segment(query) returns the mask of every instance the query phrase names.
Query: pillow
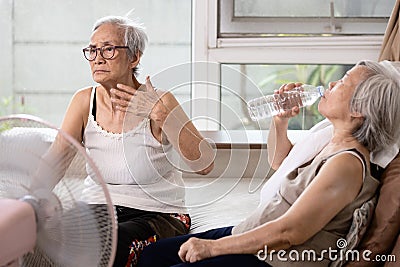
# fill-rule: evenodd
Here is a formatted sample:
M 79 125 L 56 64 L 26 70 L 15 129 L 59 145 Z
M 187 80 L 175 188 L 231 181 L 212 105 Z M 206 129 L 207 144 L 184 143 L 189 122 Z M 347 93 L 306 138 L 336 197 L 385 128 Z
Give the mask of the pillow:
M 376 203 L 376 198 L 373 198 L 362 205 L 360 208 L 355 210 L 353 214 L 353 221 L 349 232 L 346 237 L 347 243 L 346 249 L 350 250 L 356 248 L 359 244 L 367 229 L 370 224 L 372 218 Z
M 368 257 L 373 260 L 376 255 L 390 255 L 399 235 L 400 227 L 400 155 L 399 153 L 389 165 L 384 172 L 381 178 L 381 186 L 379 190 L 378 201 L 371 224 L 358 247 L 361 256 L 364 251 L 368 250 L 373 253 Z M 370 261 L 364 261 L 363 257 L 360 257 L 360 261 L 356 262 L 350 262 L 345 266 L 361 266 L 365 267 L 372 266 L 378 266 L 380 262 Z
M 356 209 L 353 213 L 353 220 L 349 232 L 346 237 L 346 243 L 339 243 L 340 241 L 338 239 L 338 245 L 342 244 L 343 249 L 341 249 L 341 255 L 346 255 L 347 251 L 356 249 L 356 248 L 360 242 L 366 231 L 368 226 L 369 226 L 374 213 L 374 209 L 376 204 L 376 199 L 375 197 L 370 200 L 364 203 L 360 208 Z M 344 257 L 340 257 L 335 261 L 328 266 L 333 267 L 342 266 L 345 262 L 346 258 Z

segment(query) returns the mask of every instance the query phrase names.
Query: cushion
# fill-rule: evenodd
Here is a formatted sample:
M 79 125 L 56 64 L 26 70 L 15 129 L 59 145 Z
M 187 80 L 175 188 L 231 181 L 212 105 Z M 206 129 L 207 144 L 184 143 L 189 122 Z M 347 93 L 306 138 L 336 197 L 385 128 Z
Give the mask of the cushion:
M 381 186 L 378 193 L 378 201 L 371 224 L 358 247 L 360 254 L 364 251 L 368 250 L 373 253 L 368 257 L 373 260 L 376 255 L 390 255 L 399 235 L 400 227 L 400 156 L 398 155 L 389 165 L 386 169 L 381 178 Z M 361 266 L 365 267 L 372 266 L 379 266 L 379 262 L 373 261 L 365 261 L 362 256 L 359 261 L 350 262 L 345 266 Z
M 338 245 L 341 245 L 341 255 L 347 255 L 347 251 L 352 251 L 358 246 L 369 226 L 373 216 L 376 203 L 376 199 L 375 197 L 370 200 L 366 202 L 359 208 L 354 211 L 352 224 L 350 228 L 349 232 L 346 237 L 346 242 L 342 243 L 338 239 Z M 338 257 L 338 259 L 331 263 L 330 267 L 334 267 L 341 266 L 345 263 L 346 257 Z

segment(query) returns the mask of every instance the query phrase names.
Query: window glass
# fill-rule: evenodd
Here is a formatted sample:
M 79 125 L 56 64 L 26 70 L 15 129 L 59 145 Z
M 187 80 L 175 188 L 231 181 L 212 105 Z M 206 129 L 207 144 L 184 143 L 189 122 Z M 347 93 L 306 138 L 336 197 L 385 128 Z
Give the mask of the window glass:
M 368 1 L 362 0 L 305 0 L 301 1 L 295 0 L 220 0 L 219 3 L 219 26 L 218 37 L 222 38 L 235 37 L 260 37 L 298 35 L 322 35 L 326 36 L 337 35 L 370 35 L 383 34 L 385 30 L 388 19 L 395 4 L 396 0 L 372 0 Z
M 283 84 L 291 82 L 301 82 L 305 84 L 322 85 L 327 89 L 329 82 L 339 80 L 346 71 L 354 65 L 269 65 L 247 64 L 228 64 L 229 68 L 221 68 L 222 87 L 221 88 L 221 125 L 228 130 L 259 129 L 268 129 L 270 124 L 270 119 L 266 119 L 258 121 L 252 121 L 247 111 L 246 101 L 265 95 L 271 94 Z M 304 130 L 309 129 L 324 118 L 319 113 L 317 108 L 318 101 L 311 106 L 301 109 L 301 113 L 297 117 L 293 118 L 289 121 L 289 130 Z M 228 69 L 232 68 L 244 75 L 237 75 Z
M 296 0 L 282 0 L 278 1 L 270 0 L 234 0 L 234 17 L 330 17 L 330 12 L 333 4 L 334 16 L 337 17 L 366 18 L 389 17 L 396 0 L 371 0 L 367 1 L 363 0 L 335 0 L 331 1 L 325 0 L 304 0 L 300 1 Z

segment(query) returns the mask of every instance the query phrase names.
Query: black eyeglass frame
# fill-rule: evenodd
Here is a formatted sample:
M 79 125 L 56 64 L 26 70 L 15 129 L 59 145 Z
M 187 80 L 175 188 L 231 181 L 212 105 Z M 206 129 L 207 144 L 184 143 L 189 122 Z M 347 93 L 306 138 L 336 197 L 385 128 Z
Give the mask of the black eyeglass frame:
M 100 54 L 103 59 L 107 59 L 108 60 L 113 58 L 115 54 L 115 50 L 118 49 L 129 49 L 129 47 L 127 46 L 122 46 L 108 45 L 104 45 L 106 46 L 98 47 L 99 48 L 91 47 L 87 47 L 82 49 L 85 59 L 87 59 L 89 61 L 93 61 L 97 58 L 98 52 L 96 51 L 100 51 Z M 103 51 L 105 48 L 109 48 L 112 47 L 113 49 L 113 53 L 111 57 L 104 57 Z M 95 50 L 95 57 L 94 55 L 93 59 L 89 59 L 86 55 L 85 51 L 91 52 L 89 51 L 91 50 Z

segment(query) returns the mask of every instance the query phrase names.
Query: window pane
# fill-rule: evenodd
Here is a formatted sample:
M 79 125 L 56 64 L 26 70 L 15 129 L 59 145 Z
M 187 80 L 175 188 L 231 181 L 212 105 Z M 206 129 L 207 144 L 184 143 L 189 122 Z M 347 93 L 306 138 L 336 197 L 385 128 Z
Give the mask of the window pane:
M 224 64 L 244 75 L 232 75 L 232 71 L 225 67 L 221 67 L 221 79 L 222 83 L 221 96 L 221 126 L 228 130 L 259 129 L 268 129 L 270 124 L 270 119 L 266 119 L 256 122 L 252 121 L 247 111 L 246 102 L 252 99 L 273 93 L 273 91 L 279 88 L 281 84 L 292 82 L 301 82 L 307 84 L 318 85 L 322 85 L 327 89 L 329 82 L 340 79 L 346 71 L 354 65 L 267 65 L 245 64 L 247 65 Z M 290 120 L 289 125 L 289 129 L 294 130 L 303 129 L 309 129 L 324 118 L 319 113 L 317 109 L 318 101 L 311 106 L 302 109 L 300 115 Z
M 388 19 L 397 0 L 372 0 L 368 1 L 360 0 L 306 0 L 302 1 L 294 0 L 284 0 L 280 1 L 270 0 L 219 0 L 219 28 L 218 37 L 260 37 L 298 35 L 350 35 L 380 35 L 384 33 Z
M 237 17 L 329 17 L 330 15 L 331 1 L 334 6 L 334 13 L 335 17 L 389 17 L 396 0 L 371 0 L 367 1 L 363 0 L 336 0 L 332 1 L 324 0 L 304 0 L 300 1 L 296 0 L 282 0 L 278 1 L 274 0 L 234 0 L 234 16 Z

